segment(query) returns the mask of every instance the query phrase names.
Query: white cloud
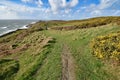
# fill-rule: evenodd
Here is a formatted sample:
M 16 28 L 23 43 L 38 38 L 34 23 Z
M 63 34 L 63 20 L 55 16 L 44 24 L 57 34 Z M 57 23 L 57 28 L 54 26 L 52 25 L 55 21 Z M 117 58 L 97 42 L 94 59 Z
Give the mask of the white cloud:
M 7 1 L 4 1 L 0 2 L 0 4 L 1 4 L 7 7 L 7 10 L 5 9 L 7 11 L 11 11 L 10 10 L 15 12 L 20 13 L 28 12 L 29 13 L 33 11 L 34 9 L 34 8 L 23 5 L 14 3 Z
M 102 14 L 100 10 L 95 10 L 91 12 L 91 15 L 98 16 Z
M 36 3 L 40 8 L 43 4 L 44 3 L 40 0 L 38 0 Z
M 69 3 L 70 7 L 72 7 L 76 6 L 79 2 L 78 0 L 73 0 Z
M 33 0 L 21 0 L 21 1 L 26 3 L 29 2 L 33 2 Z
M 71 0 L 68 2 L 65 0 L 49 0 L 49 3 L 54 14 L 56 14 L 61 10 L 65 10 L 65 12 L 69 13 L 68 10 L 70 11 L 70 8 L 74 7 L 80 2 L 77 0 Z
M 100 0 L 100 3 L 99 4 L 91 4 L 83 7 L 83 8 L 81 7 L 80 10 L 85 10 L 86 11 L 86 13 L 90 13 L 90 16 L 104 16 L 104 15 L 113 15 L 113 14 L 115 15 L 115 14 L 118 14 L 119 13 L 119 11 L 118 12 L 116 12 L 116 9 L 115 9 L 116 7 L 119 7 L 115 4 L 120 3 L 120 0 Z M 114 6 L 115 8 L 113 8 Z M 85 7 L 85 8 L 84 7 Z M 116 12 L 116 13 L 115 13 Z
M 100 4 L 98 6 L 99 9 L 103 9 L 107 8 L 111 6 L 119 0 L 100 0 Z
M 65 9 L 64 13 L 65 12 L 67 14 L 72 10 L 70 9 Z
M 38 5 L 38 7 L 41 7 L 43 4 L 42 0 L 20 0 L 25 3 L 30 3 Z
M 51 11 L 48 7 L 45 11 L 45 13 L 50 13 Z
M 81 0 L 67 0 L 69 1 L 65 0 L 48 0 L 48 3 L 47 4 L 43 3 L 43 0 L 20 0 L 25 3 L 18 3 L 20 4 L 13 2 L 15 1 L 5 0 L 1 0 L 0 3 L 0 19 L 43 19 L 41 20 L 46 19 L 50 19 L 48 20 L 53 19 L 78 19 L 98 16 L 115 15 L 120 15 L 120 10 L 115 9 L 116 8 L 116 2 L 118 7 L 119 6 L 120 0 L 100 0 L 100 3 L 98 4 L 93 4 L 93 3 L 89 5 L 85 6 L 86 5 L 82 6 L 80 5 L 79 9 L 78 10 L 74 10 L 78 8 L 78 7 L 76 7 L 79 2 Z M 28 5 L 27 4 L 27 3 L 36 5 L 36 7 L 35 7 Z M 111 8 L 111 7 L 115 7 L 115 8 Z M 50 7 L 47 6 L 51 5 L 50 6 Z M 77 8 L 73 9 L 75 7 Z
M 55 13 L 53 14 L 57 14 L 58 10 L 60 6 L 60 3 L 62 3 L 58 0 L 59 1 L 55 0 L 49 0 L 49 3 L 53 12 Z
M 1 4 L 0 7 L 0 19 L 4 19 L 2 18 L 6 19 L 10 18 L 8 19 L 12 18 L 11 19 L 17 18 L 15 19 L 26 19 L 29 18 L 27 19 L 32 18 L 39 18 L 35 16 L 37 16 L 41 15 L 40 17 L 43 18 L 41 17 L 42 15 L 45 11 L 47 9 L 43 8 L 35 7 L 30 7 L 22 4 L 18 4 L 13 2 L 4 0 L 5 1 L 1 1 L 0 4 Z
M 13 11 L 6 6 L 2 6 L 4 5 L 0 6 L 0 19 L 12 19 L 10 18 L 14 19 L 19 18 L 19 17 L 16 12 Z

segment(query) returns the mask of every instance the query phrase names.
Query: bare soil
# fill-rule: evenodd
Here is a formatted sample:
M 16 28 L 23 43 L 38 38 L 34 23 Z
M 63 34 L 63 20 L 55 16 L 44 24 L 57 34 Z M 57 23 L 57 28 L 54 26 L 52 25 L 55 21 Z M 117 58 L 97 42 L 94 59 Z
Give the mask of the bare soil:
M 66 46 L 68 45 L 63 45 L 62 58 L 62 80 L 76 80 L 75 71 L 75 65 L 74 60 L 70 52 L 68 47 Z

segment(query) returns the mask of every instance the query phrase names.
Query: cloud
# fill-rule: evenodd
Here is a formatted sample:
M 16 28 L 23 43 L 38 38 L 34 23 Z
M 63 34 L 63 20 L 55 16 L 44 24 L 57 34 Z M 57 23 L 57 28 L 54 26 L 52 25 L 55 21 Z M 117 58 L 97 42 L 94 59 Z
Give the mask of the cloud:
M 69 4 L 70 7 L 72 7 L 76 6 L 79 2 L 78 0 L 72 0 Z
M 32 0 L 21 0 L 21 1 L 26 3 L 29 2 L 27 3 L 31 2 L 30 3 L 34 1 Z
M 97 16 L 102 14 L 100 10 L 95 10 L 91 12 L 91 15 L 96 15 Z
M 98 6 L 99 9 L 105 9 L 110 7 L 115 4 L 115 3 L 119 1 L 120 0 L 100 0 L 100 4 Z
M 43 4 L 44 3 L 40 0 L 38 0 L 36 3 L 40 8 Z
M 23 4 L 19 4 L 9 1 L 3 0 L 5 1 L 1 1 L 0 4 L 0 19 L 4 19 L 2 18 L 7 19 L 11 19 L 9 18 L 13 19 L 17 18 L 15 19 L 26 19 L 39 18 L 37 17 L 35 16 L 39 16 L 40 18 L 44 18 L 40 16 L 43 16 L 43 12 L 44 13 L 46 9 L 45 8 L 33 7 L 28 6 Z
M 65 10 L 66 13 L 70 13 L 69 12 L 71 8 L 76 6 L 79 2 L 78 0 L 69 0 L 71 1 L 63 0 L 49 0 L 49 3 L 51 7 L 51 11 L 52 10 L 54 14 L 56 14 L 61 10 Z
M 42 0 L 20 0 L 24 3 L 28 3 L 35 4 L 39 7 L 43 6 L 43 4 Z
M 0 19 L 12 19 L 10 18 L 14 19 L 19 18 L 16 12 L 13 11 L 6 6 L 2 5 L 1 7 L 0 5 Z
M 120 5 L 117 3 L 120 3 L 120 0 L 100 0 L 100 3 L 98 4 L 93 4 L 93 3 L 89 5 L 85 6 L 83 6 L 83 9 L 81 6 L 80 10 L 85 10 L 86 13 L 91 13 L 89 14 L 92 18 L 92 16 L 100 16 L 111 15 L 111 17 L 114 13 L 115 15 L 115 11 L 117 15 L 119 13 L 117 12 L 116 11 L 119 5 L 120 8 Z M 85 8 L 84 9 L 84 7 L 85 7 Z M 119 9 L 118 8 L 118 10 L 119 10 Z
M 48 7 L 46 10 L 45 8 L 45 13 L 50 13 L 51 11 Z
M 65 9 L 64 13 L 65 12 L 67 14 L 73 10 L 69 9 Z
M 80 3 L 80 0 L 48 0 L 48 3 L 44 2 L 42 1 L 44 0 L 20 0 L 23 2 L 18 3 L 15 1 L 5 0 L 1 0 L 0 3 L 0 19 L 39 19 L 43 20 L 60 19 L 64 20 L 63 19 L 69 20 L 67 19 L 81 19 L 90 17 L 103 16 L 108 16 L 108 15 L 112 16 L 116 15 L 120 15 L 120 0 L 99 0 L 99 4 L 96 4 L 92 2 L 89 4 L 84 4 L 84 6 L 80 5 L 77 4 L 82 3 L 82 0 L 81 1 Z M 87 2 L 89 0 L 84 0 L 83 3 Z M 30 6 L 33 5 L 35 6 Z

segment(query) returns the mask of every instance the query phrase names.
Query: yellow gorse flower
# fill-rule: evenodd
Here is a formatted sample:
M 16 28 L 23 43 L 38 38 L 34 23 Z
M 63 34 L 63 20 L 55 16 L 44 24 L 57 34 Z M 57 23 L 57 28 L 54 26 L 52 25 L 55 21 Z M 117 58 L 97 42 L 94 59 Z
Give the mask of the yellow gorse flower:
M 108 59 L 113 58 L 117 60 L 120 60 L 120 30 L 119 32 L 113 33 L 103 36 L 99 36 L 91 41 L 91 46 L 93 54 L 94 55 L 99 58 L 104 58 Z

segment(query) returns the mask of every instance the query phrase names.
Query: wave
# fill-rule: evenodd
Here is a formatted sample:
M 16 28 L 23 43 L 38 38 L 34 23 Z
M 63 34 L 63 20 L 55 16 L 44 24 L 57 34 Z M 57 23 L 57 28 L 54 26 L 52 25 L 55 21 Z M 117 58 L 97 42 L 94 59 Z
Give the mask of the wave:
M 0 35 L 1 36 L 8 33 L 18 30 L 19 29 L 11 29 L 13 30 L 8 30 L 4 32 L 1 34 Z
M 20 28 L 18 29 L 27 29 L 28 28 L 27 25 L 25 25 Z
M 23 26 L 22 27 L 9 30 L 5 31 L 2 33 L 0 35 L 1 36 L 9 33 L 20 29 L 28 29 L 30 27 L 27 25 L 30 25 L 28 24 Z M 4 27 L 0 27 L 2 29 L 6 29 L 8 27 L 6 26 Z M 30 24 L 34 24 L 37 22 L 31 22 Z
M 32 22 L 29 24 L 35 24 L 37 22 Z
M 0 27 L 0 29 L 6 29 L 8 27 L 6 26 L 4 27 Z
M 28 25 L 25 25 L 18 29 L 25 29 L 29 28 L 29 24 L 26 24 Z M 30 24 L 35 24 L 37 22 L 31 22 Z

